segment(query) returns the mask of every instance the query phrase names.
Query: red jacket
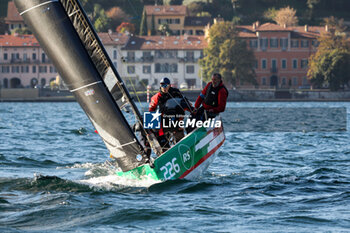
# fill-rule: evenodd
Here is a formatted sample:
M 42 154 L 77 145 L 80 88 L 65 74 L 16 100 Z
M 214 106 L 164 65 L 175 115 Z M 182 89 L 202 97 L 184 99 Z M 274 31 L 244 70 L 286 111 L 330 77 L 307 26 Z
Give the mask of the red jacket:
M 219 113 L 224 111 L 225 110 L 228 94 L 227 90 L 226 88 L 222 88 L 219 90 L 218 97 L 218 106 L 216 107 L 211 106 L 204 103 L 203 100 L 205 99 L 207 92 L 208 88 L 211 84 L 213 82 L 209 82 L 202 91 L 201 93 L 198 97 L 195 103 L 195 108 L 199 108 L 201 104 L 202 104 L 205 110 L 213 109 L 214 113 Z M 222 81 L 219 85 L 220 86 L 224 86 Z
M 156 93 L 153 97 L 152 95 L 151 101 L 149 105 L 149 112 L 153 112 L 156 111 L 158 105 L 159 99 L 161 96 L 161 92 Z

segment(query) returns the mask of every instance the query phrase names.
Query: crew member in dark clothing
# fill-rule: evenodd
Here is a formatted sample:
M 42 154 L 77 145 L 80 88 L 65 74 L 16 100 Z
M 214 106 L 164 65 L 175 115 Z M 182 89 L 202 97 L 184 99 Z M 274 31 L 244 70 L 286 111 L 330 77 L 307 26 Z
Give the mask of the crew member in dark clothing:
M 157 107 L 158 105 L 159 107 L 159 111 L 162 112 L 163 112 L 164 106 L 168 99 L 173 98 L 183 98 L 183 97 L 179 89 L 171 87 L 171 85 L 170 80 L 166 77 L 162 79 L 160 83 L 160 91 L 151 98 L 151 101 L 149 107 L 149 112 L 156 111 Z
M 224 111 L 225 109 L 228 95 L 228 91 L 224 85 L 222 81 L 222 76 L 218 73 L 214 73 L 212 76 L 212 81 L 207 84 L 198 97 L 195 103 L 196 119 L 200 119 L 203 120 L 203 114 L 205 109 L 208 113 L 208 117 L 215 117 L 219 113 Z
M 166 77 L 161 80 L 160 85 L 160 91 L 152 97 L 149 107 L 149 111 L 152 112 L 157 110 L 157 107 L 159 107 L 159 112 L 165 115 L 167 110 L 166 105 L 167 101 L 171 99 L 179 98 L 179 105 L 183 112 L 176 114 L 184 114 L 184 110 L 192 110 L 192 108 L 185 97 L 184 98 L 182 94 L 179 89 L 171 87 L 171 81 Z M 184 131 L 182 128 L 172 129 L 164 129 L 162 125 L 158 133 L 158 140 L 161 146 L 166 149 L 169 148 L 169 139 L 167 133 L 171 132 L 174 135 L 176 142 L 180 141 L 184 136 Z M 186 103 L 186 107 L 180 106 L 183 101 L 184 99 Z

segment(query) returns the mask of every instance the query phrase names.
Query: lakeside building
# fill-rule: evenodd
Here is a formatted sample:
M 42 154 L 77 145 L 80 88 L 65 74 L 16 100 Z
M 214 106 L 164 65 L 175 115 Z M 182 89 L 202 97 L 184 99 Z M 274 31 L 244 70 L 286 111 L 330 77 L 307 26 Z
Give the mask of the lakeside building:
M 239 31 L 239 36 L 247 41 L 247 46 L 254 51 L 256 62 L 255 68 L 256 78 L 260 88 L 269 88 L 273 87 L 282 88 L 310 88 L 310 83 L 307 78 L 308 62 L 310 55 L 316 52 L 318 44 L 317 38 L 323 33 L 328 31 L 328 26 L 292 26 L 288 27 L 270 23 L 260 24 L 257 22 L 251 25 L 236 26 Z M 242 83 L 238 85 L 244 88 L 245 84 Z
M 188 10 L 186 6 L 178 5 L 154 6 L 148 5 L 144 7 L 144 13 L 146 13 L 146 17 L 147 27 L 148 30 L 147 35 L 151 35 L 152 26 L 155 31 L 157 36 L 161 34 L 158 30 L 160 25 L 167 24 L 173 35 L 185 35 L 183 34 L 192 35 L 205 35 L 205 27 L 212 22 L 211 17 L 196 17 L 188 15 Z
M 35 87 L 39 85 L 43 87 L 51 82 L 50 81 L 56 80 L 57 71 L 48 58 L 33 35 L 0 35 L 0 86 L 4 88 L 8 88 Z
M 145 88 L 146 85 L 157 86 L 160 79 L 165 76 L 172 79 L 175 86 L 179 87 L 198 88 L 202 86 L 200 67 L 198 61 L 203 55 L 203 50 L 208 44 L 205 36 L 212 20 L 200 20 L 206 17 L 188 17 L 186 6 L 145 6 L 148 28 L 150 29 L 153 17 L 157 27 L 163 23 L 167 23 L 176 36 L 128 36 L 111 32 L 98 34 L 107 51 L 114 65 L 127 85 L 133 84 L 138 88 Z M 307 78 L 308 62 L 310 55 L 316 52 L 318 44 L 317 39 L 320 34 L 328 31 L 328 27 L 314 26 L 298 26 L 288 27 L 270 23 L 261 24 L 257 22 L 252 25 L 244 25 L 236 26 L 240 37 L 246 40 L 248 47 L 253 50 L 256 58 L 255 72 L 259 88 L 310 88 L 310 83 Z M 34 37 L 30 35 L 0 35 L 0 87 L 7 88 L 44 86 L 56 79 L 57 72 Z M 25 25 L 13 2 L 9 2 L 6 21 L 10 29 L 23 28 Z M 237 88 L 256 88 L 246 83 L 237 83 Z
M 22 29 L 27 27 L 27 26 L 24 22 L 23 18 L 20 15 L 13 1 L 9 1 L 11 2 L 8 2 L 7 13 L 7 17 L 5 18 L 5 22 L 8 26 L 9 31 L 12 31 L 18 29 L 16 28 Z
M 201 73 L 198 60 L 203 57 L 203 49 L 207 47 L 207 42 L 204 36 L 184 36 L 131 36 L 126 45 L 122 48 L 121 53 L 123 54 L 124 68 L 122 67 L 118 69 L 122 77 L 124 77 L 127 83 L 132 81 L 134 84 L 138 81 L 145 85 L 150 85 L 158 88 L 159 84 L 158 82 L 165 76 L 171 79 L 174 87 L 201 88 Z

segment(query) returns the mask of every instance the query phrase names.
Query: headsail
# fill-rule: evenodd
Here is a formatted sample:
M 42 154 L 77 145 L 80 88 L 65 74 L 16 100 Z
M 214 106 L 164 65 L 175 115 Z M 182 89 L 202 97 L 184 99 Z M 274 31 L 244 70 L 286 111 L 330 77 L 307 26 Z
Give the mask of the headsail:
M 129 94 L 123 85 L 122 81 L 113 66 L 91 25 L 79 4 L 76 0 L 15 0 L 15 3 L 25 21 L 31 28 L 38 41 L 55 66 L 69 88 L 74 94 L 77 100 L 95 127 L 113 156 L 115 157 L 119 165 L 123 171 L 127 171 L 145 163 L 146 159 L 143 148 L 136 137 L 118 106 L 122 104 L 122 97 L 126 98 L 130 98 Z M 131 100 L 132 106 L 135 114 L 139 115 L 137 108 Z

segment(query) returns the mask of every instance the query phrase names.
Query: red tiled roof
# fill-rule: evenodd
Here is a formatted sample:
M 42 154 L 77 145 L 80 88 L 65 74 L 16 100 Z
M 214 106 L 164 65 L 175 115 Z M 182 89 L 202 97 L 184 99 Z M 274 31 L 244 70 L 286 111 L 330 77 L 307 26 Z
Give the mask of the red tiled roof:
M 246 32 L 242 31 L 244 32 L 239 32 L 239 37 L 244 38 L 257 38 L 256 34 L 251 32 Z
M 207 47 L 207 42 L 203 36 L 141 36 L 139 37 L 131 37 L 126 46 L 122 49 L 129 50 L 201 50 Z
M 21 35 L 17 36 L 11 35 L 0 35 L 0 46 L 3 47 L 38 47 L 40 46 L 38 42 L 34 36 L 32 35 Z
M 148 6 L 144 6 L 145 11 L 148 16 L 155 15 L 162 15 L 166 16 L 170 15 L 174 16 L 175 15 L 181 15 L 185 16 L 187 12 L 187 8 L 186 6 L 174 5 L 159 6 L 147 5 Z
M 255 31 L 253 26 L 251 25 L 239 25 L 235 27 L 239 30 L 239 36 L 245 38 L 249 38 L 256 37 L 254 32 L 274 32 L 278 31 L 287 32 L 291 32 L 293 37 L 315 38 L 319 36 L 320 36 L 321 33 L 326 32 L 325 27 L 321 26 L 290 26 L 285 28 L 276 24 L 270 23 L 265 23 L 265 24 L 258 26 L 256 26 Z M 307 27 L 307 31 L 305 30 Z
M 6 23 L 11 22 L 24 22 L 23 18 L 21 17 L 23 16 L 20 16 L 18 11 L 13 1 L 9 2 L 8 1 L 8 6 L 7 17 L 5 19 Z
M 125 45 L 129 37 L 123 34 L 113 33 L 107 33 L 101 32 L 103 33 L 98 33 L 98 35 L 101 41 L 104 45 Z
M 262 25 L 261 25 L 256 28 L 256 31 L 291 31 L 293 30 L 289 27 L 286 27 L 286 28 L 273 23 L 266 23 Z

